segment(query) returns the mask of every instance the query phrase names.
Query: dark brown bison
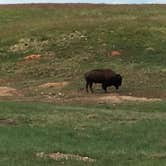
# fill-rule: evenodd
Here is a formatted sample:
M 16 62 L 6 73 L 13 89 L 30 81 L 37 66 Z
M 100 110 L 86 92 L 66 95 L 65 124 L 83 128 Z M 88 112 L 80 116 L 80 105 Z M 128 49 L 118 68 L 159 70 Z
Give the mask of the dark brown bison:
M 116 89 L 118 89 L 120 85 L 121 87 L 122 82 L 122 78 L 120 74 L 116 74 L 115 72 L 110 69 L 95 69 L 97 70 L 93 70 L 86 73 L 85 74 L 84 76 L 86 81 L 86 90 L 88 93 L 88 88 L 89 86 L 91 91 L 93 94 L 93 90 L 92 87 L 93 83 L 100 83 L 102 84 L 102 88 L 106 93 L 107 91 L 107 87 L 110 86 L 115 86 Z

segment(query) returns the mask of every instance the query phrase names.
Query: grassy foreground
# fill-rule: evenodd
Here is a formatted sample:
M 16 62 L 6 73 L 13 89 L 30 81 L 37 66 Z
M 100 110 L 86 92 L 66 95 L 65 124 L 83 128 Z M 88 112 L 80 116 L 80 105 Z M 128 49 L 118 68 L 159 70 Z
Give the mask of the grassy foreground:
M 0 140 L 0 157 L 1 155 L 0 165 L 6 166 L 8 165 L 12 166 L 45 165 L 78 165 L 97 165 L 104 166 L 108 165 L 121 166 L 119 165 L 127 166 L 131 165 L 140 166 L 148 166 L 157 165 L 164 166 L 166 161 L 166 144 L 165 140 L 166 136 L 166 105 L 164 102 L 150 103 L 141 103 L 135 104 L 129 103 L 117 105 L 112 105 L 80 106 L 76 105 L 60 106 L 49 104 L 40 103 L 16 102 L 0 102 L 0 131 L 1 135 Z M 75 154 L 83 156 L 87 156 L 96 160 L 95 162 L 88 162 L 71 159 L 66 160 L 62 159 L 58 161 L 53 160 L 46 157 L 44 158 L 37 157 L 36 154 L 42 152 L 47 153 L 60 152 L 66 154 Z M 8 122 L 10 118 L 10 124 Z

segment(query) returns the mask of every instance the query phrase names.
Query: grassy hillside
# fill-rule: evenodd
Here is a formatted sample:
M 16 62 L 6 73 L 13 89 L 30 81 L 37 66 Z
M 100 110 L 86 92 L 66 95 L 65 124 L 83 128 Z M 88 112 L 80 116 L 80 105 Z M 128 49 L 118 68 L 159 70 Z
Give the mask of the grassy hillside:
M 165 166 L 166 158 L 166 127 L 166 101 L 166 20 L 166 5 L 115 5 L 79 5 L 12 5 L 0 6 L 0 127 L 0 165 L 7 166 L 39 166 L 50 166 L 55 165 L 76 166 L 108 166 L 152 166 L 154 165 Z M 85 83 L 83 76 L 85 72 L 95 68 L 111 68 L 123 76 L 123 84 L 118 93 L 119 94 L 112 94 L 116 89 L 110 88 L 111 93 L 105 94 L 101 91 L 101 88 L 96 86 L 94 95 L 85 93 L 83 88 Z M 66 87 L 50 87 L 41 88 L 39 85 L 50 82 L 62 82 L 68 83 Z M 13 96 L 2 97 L 1 94 L 5 87 L 9 87 Z M 31 60 L 25 60 L 25 57 L 32 54 L 40 54 L 42 58 Z M 112 51 L 118 51 L 122 55 L 114 56 L 111 55 Z M 125 97 L 132 99 L 132 102 L 126 102 Z M 148 98 L 161 98 L 156 101 Z M 135 99 L 141 99 L 145 102 L 139 102 Z M 55 159 L 50 159 L 51 155 Z M 139 98 L 141 96 L 147 98 Z M 53 103 L 45 103 L 49 101 Z
M 115 6 L 99 5 L 19 5 L 13 6 L 0 6 L 0 78 L 5 80 L 4 83 L 23 90 L 28 87 L 32 87 L 50 81 L 70 81 L 71 83 L 65 92 L 69 95 L 71 91 L 76 91 L 84 86 L 83 73 L 91 69 L 98 68 L 110 68 L 122 74 L 124 79 L 123 85 L 120 92 L 123 94 L 131 94 L 139 96 L 158 97 L 166 98 L 166 41 L 165 37 L 166 31 L 166 14 L 165 5 L 142 5 L 138 6 L 122 5 Z M 41 54 L 42 58 L 36 61 L 32 61 L 28 63 L 24 62 L 23 58 L 31 54 Z M 116 50 L 123 52 L 121 56 L 111 57 L 111 51 Z

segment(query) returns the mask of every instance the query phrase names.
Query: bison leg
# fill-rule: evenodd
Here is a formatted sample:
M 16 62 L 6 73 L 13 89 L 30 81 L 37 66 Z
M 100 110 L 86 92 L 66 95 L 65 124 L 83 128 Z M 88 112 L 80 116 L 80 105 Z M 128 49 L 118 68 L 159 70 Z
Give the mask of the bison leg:
M 86 82 L 86 91 L 88 94 L 88 90 L 89 82 Z
M 105 92 L 106 94 L 107 92 L 107 86 L 104 84 L 102 84 L 102 88 Z
M 92 86 L 93 84 L 91 81 L 90 83 L 90 89 L 92 94 L 93 92 Z
M 117 91 L 119 88 L 119 86 L 115 86 L 116 88 Z

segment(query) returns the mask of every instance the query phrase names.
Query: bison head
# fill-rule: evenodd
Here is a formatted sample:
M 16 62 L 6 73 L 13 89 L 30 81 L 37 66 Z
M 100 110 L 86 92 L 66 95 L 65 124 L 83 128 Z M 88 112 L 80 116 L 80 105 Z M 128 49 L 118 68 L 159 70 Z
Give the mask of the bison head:
M 122 83 L 122 76 L 119 74 L 117 74 L 113 76 L 111 80 L 112 80 L 112 84 L 117 88 L 115 89 L 119 89 L 119 85 L 120 87 Z

